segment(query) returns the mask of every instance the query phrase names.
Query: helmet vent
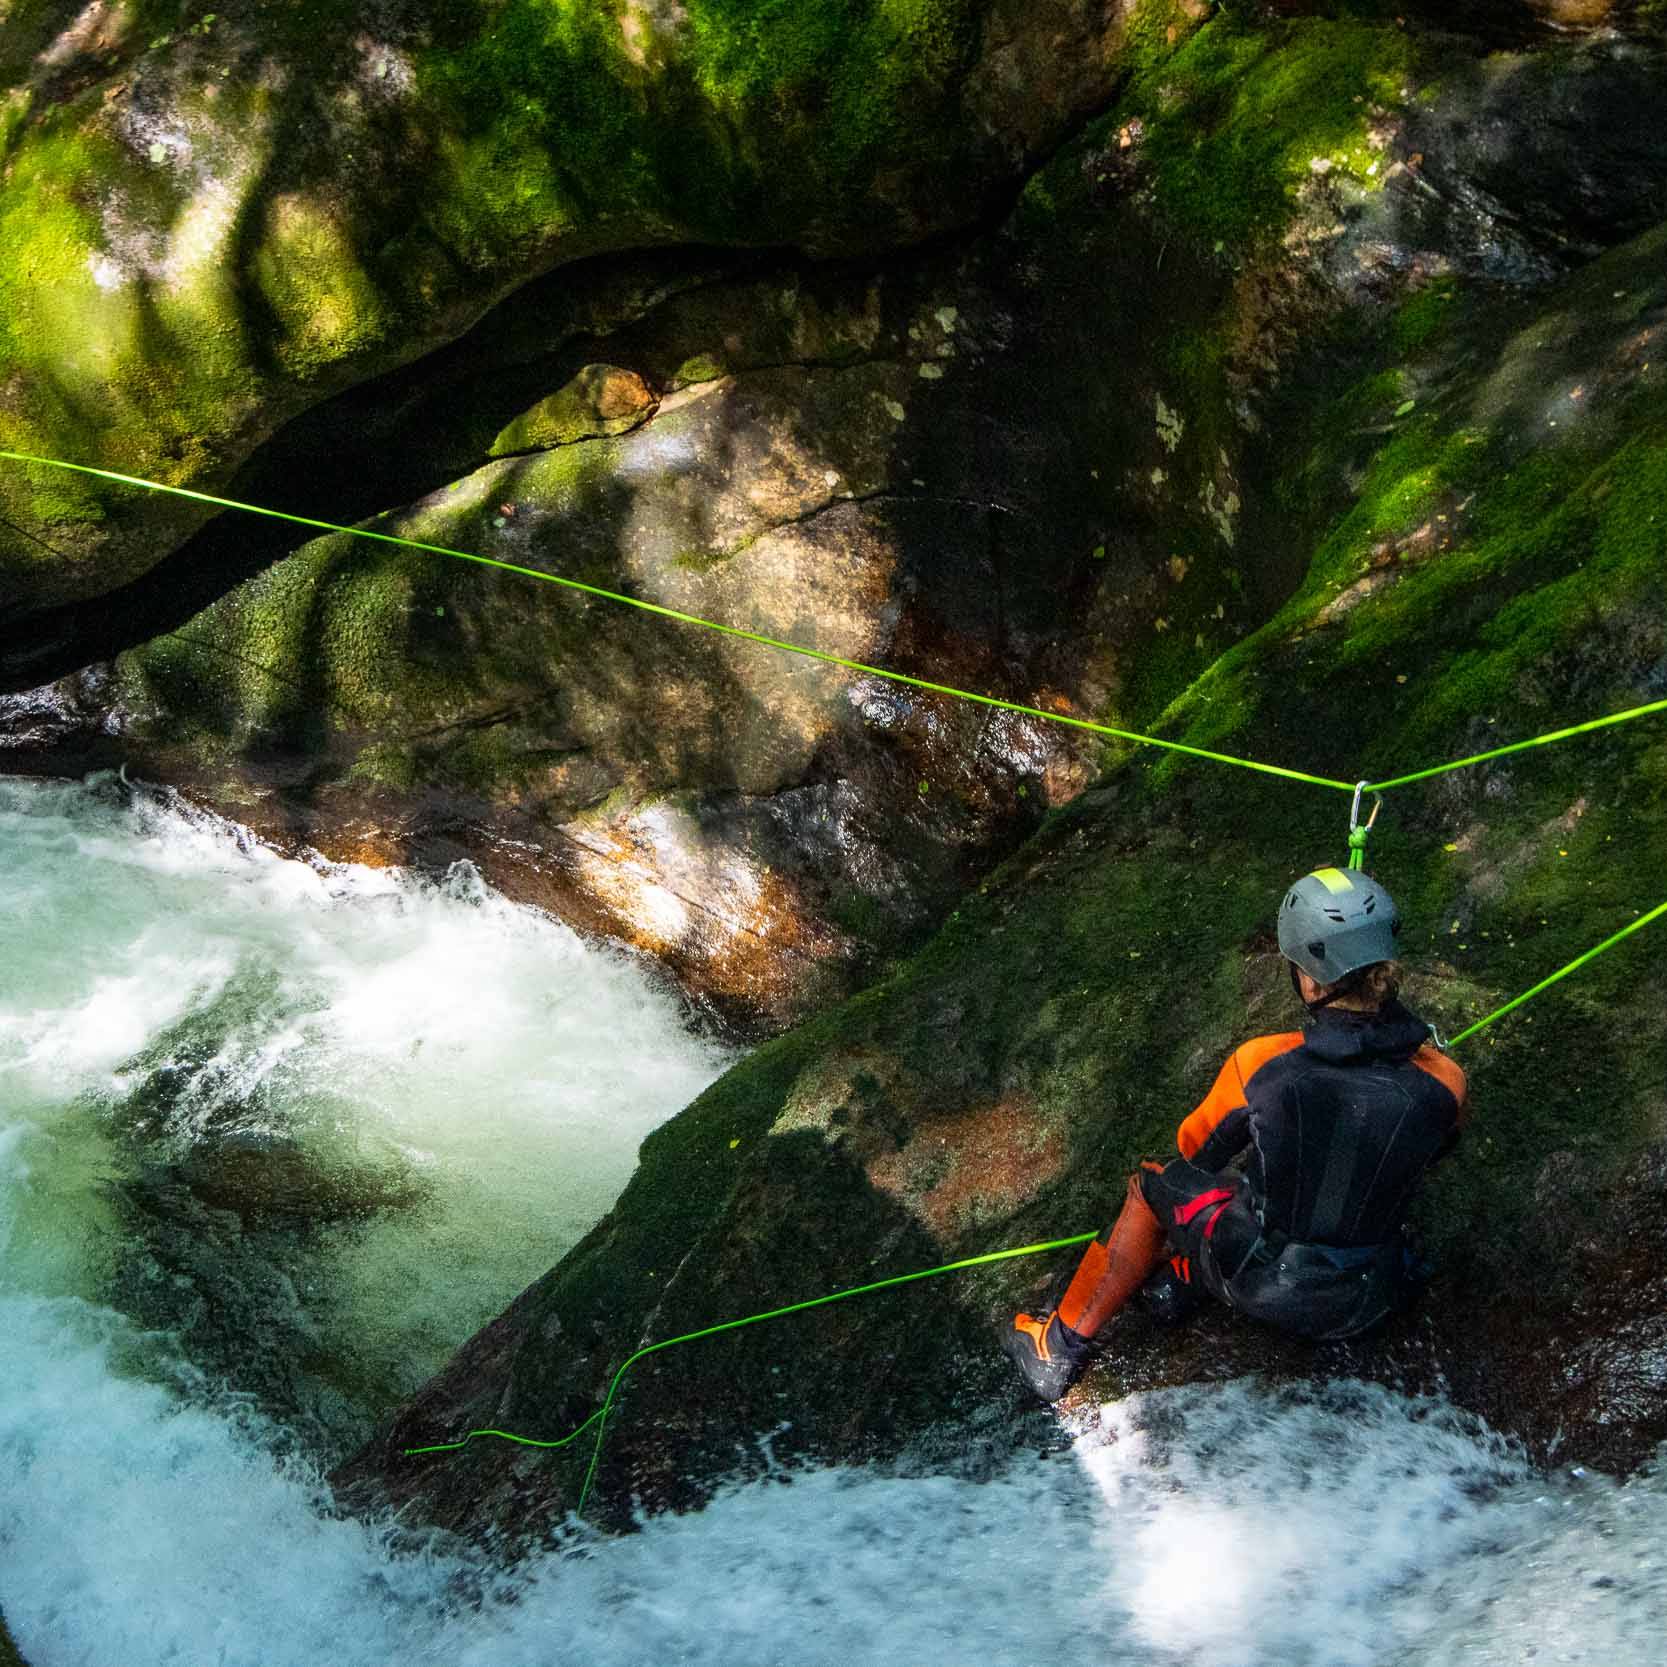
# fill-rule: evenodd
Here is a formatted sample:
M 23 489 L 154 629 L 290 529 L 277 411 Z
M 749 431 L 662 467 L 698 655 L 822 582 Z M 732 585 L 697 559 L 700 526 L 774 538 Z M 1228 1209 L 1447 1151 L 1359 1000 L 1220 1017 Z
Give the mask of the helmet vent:
M 1309 954 L 1317 961 L 1325 961 L 1325 942 L 1316 940 L 1311 942 L 1306 946 Z
M 1324 912 L 1328 918 L 1339 923 L 1343 923 L 1345 919 L 1344 915 L 1340 911 L 1328 908 Z
M 1375 911 L 1376 904 L 1376 899 L 1368 894 L 1364 904 L 1364 912 L 1369 914 Z

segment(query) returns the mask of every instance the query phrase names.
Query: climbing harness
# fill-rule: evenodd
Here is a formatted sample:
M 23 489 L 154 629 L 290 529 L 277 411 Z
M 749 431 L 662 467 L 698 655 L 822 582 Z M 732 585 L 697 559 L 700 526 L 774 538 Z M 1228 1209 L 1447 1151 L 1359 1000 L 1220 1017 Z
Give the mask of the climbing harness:
M 75 472 L 135 487 L 328 531 L 454 558 L 548 582 L 675 620 L 923 690 L 1109 736 L 1352 794 L 1348 836 L 1348 869 L 1362 870 L 1367 839 L 1380 811 L 1384 792 L 1486 761 L 1667 710 L 1667 698 L 1398 777 L 1353 784 L 1207 750 L 925 680 L 723 624 L 583 582 L 469 552 L 280 511 L 107 470 L 0 449 L 0 459 Z M 628 1357 L 612 1376 L 603 1405 L 563 1438 L 542 1441 L 495 1429 L 473 1429 L 456 1441 L 402 1450 L 407 1455 L 459 1450 L 477 1436 L 494 1437 L 533 1447 L 561 1449 L 595 1425 L 596 1436 L 575 1512 L 582 1514 L 594 1481 L 609 1415 L 626 1374 L 638 1361 L 660 1350 L 865 1294 L 963 1270 L 1085 1243 L 1097 1235 L 1085 1234 L 980 1255 L 854 1287 L 649 1344 Z M 1448 1041 L 1431 1031 L 1439 1047 L 1455 1047 L 1667 912 L 1664 902 Z M 1361 798 L 1370 792 L 1375 803 L 1367 822 L 1359 822 Z

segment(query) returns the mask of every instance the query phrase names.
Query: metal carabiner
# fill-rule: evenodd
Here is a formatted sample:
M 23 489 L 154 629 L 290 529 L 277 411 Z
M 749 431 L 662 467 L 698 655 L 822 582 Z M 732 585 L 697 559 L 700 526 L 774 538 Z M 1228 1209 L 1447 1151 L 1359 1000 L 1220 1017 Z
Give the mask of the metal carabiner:
M 1367 789 L 1367 780 L 1361 780 L 1356 785 L 1350 812 L 1348 841 L 1349 847 L 1348 867 L 1352 870 L 1362 869 L 1367 838 L 1375 822 L 1383 802 L 1380 794 L 1374 794 L 1374 804 L 1369 818 L 1364 824 L 1360 824 L 1358 815 L 1362 793 Z

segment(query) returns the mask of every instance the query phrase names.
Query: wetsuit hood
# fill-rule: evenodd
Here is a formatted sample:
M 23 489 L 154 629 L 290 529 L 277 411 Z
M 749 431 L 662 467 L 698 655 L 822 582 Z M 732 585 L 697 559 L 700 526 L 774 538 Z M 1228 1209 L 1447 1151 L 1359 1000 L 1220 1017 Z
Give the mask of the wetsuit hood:
M 1408 1059 L 1430 1037 L 1427 1023 L 1394 999 L 1372 1013 L 1332 1007 L 1316 1013 L 1304 1030 L 1303 1045 L 1310 1053 L 1334 1063 Z

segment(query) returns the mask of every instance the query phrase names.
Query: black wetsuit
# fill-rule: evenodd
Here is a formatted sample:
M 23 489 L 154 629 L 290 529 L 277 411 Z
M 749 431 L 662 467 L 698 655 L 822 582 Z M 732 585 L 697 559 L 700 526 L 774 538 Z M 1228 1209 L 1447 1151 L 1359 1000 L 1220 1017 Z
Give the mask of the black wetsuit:
M 1166 1231 L 1179 1274 L 1251 1316 L 1304 1336 L 1327 1339 L 1353 1335 L 1382 1319 L 1405 1295 L 1402 1216 L 1426 1169 L 1454 1143 L 1465 1113 L 1464 1073 L 1429 1041 L 1428 1026 L 1397 1002 L 1371 1014 L 1325 1008 L 1304 1031 L 1260 1037 L 1235 1050 L 1206 1099 L 1182 1124 L 1176 1140 L 1183 1158 L 1143 1174 L 1142 1193 Z M 1247 1156 L 1242 1175 L 1226 1168 L 1242 1152 Z

